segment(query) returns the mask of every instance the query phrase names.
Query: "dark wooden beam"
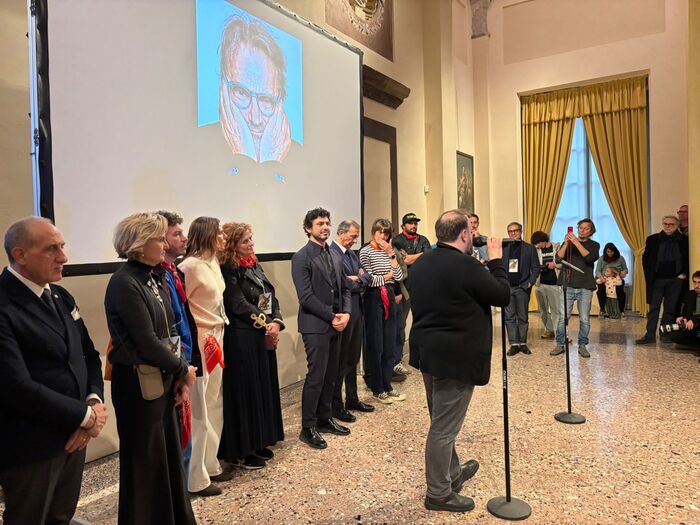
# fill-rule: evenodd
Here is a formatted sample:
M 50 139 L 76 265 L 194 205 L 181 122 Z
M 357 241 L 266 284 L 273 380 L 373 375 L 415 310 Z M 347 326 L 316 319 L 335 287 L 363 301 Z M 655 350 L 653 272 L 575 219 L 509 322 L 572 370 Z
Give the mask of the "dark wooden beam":
M 363 96 L 395 109 L 410 95 L 410 88 L 374 69 L 363 63 Z

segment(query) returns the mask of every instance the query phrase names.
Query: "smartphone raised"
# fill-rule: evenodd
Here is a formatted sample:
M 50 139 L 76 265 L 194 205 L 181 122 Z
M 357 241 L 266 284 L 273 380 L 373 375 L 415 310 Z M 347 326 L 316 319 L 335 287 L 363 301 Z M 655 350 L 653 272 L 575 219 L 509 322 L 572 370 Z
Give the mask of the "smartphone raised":
M 573 233 L 573 226 L 569 226 L 568 228 L 567 226 L 567 233 Z

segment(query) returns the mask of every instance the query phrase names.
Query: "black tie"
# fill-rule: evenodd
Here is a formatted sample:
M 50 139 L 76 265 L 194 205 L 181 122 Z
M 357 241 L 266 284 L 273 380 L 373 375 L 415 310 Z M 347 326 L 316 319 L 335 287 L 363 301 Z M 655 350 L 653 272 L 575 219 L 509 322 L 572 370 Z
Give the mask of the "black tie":
M 54 302 L 52 296 L 50 289 L 44 288 L 41 296 L 43 301 L 51 310 L 58 318 L 59 316 L 58 311 Z
M 334 269 L 332 265 L 331 258 L 329 251 L 324 247 L 321 252 L 321 257 L 323 261 L 327 271 L 329 277 L 335 286 L 337 279 Z

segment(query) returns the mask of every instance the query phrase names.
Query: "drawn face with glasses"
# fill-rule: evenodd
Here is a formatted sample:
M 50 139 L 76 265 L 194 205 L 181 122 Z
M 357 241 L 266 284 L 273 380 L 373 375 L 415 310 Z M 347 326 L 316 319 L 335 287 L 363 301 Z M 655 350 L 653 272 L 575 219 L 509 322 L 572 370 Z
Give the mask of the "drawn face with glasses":
M 243 45 L 232 54 L 229 62 L 228 79 L 226 83 L 230 99 L 241 112 L 243 117 L 255 139 L 261 137 L 270 118 L 273 114 L 280 100 L 279 96 L 278 75 L 275 66 L 269 56 L 261 50 L 248 45 Z

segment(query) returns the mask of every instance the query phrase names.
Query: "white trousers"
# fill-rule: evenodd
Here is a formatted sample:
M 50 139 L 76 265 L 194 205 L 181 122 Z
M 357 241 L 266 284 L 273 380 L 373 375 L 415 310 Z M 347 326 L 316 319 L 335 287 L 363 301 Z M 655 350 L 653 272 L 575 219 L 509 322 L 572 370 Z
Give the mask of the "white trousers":
M 207 373 L 205 361 L 203 356 L 203 376 L 196 378 L 195 384 L 191 387 L 189 392 L 191 405 L 192 423 L 192 451 L 189 468 L 188 492 L 198 492 L 208 487 L 211 483 L 210 477 L 220 474 L 222 470 L 217 456 L 223 425 L 222 368 L 218 365 L 212 370 L 211 374 Z M 214 335 L 223 347 L 223 328 L 207 335 Z M 200 336 L 200 348 L 203 352 L 205 336 Z

